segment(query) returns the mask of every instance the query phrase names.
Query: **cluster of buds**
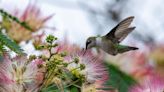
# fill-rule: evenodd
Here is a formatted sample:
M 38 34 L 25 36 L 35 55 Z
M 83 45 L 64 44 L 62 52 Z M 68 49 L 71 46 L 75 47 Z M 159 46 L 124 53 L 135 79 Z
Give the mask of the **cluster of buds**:
M 42 45 L 37 47 L 37 49 L 41 50 L 43 49 L 47 49 L 49 52 L 49 57 L 47 57 L 43 55 L 39 56 L 45 61 L 45 64 L 43 65 L 45 68 L 45 73 L 41 87 L 42 90 L 46 90 L 47 87 L 53 84 L 54 85 L 58 88 L 58 91 L 64 91 L 66 89 L 71 89 L 72 87 L 75 88 L 80 89 L 83 83 L 86 80 L 85 75 L 80 73 L 79 70 L 81 71 L 85 69 L 85 65 L 81 63 L 79 63 L 79 59 L 80 58 L 76 57 L 71 61 L 67 61 L 67 53 L 65 52 L 57 53 L 59 52 L 52 52 L 52 48 L 54 48 L 59 45 L 55 43 L 54 42 L 58 39 L 50 34 L 46 39 L 46 43 L 48 44 Z M 76 64 L 77 67 L 73 67 L 72 69 L 68 69 L 68 65 L 69 66 L 72 64 Z

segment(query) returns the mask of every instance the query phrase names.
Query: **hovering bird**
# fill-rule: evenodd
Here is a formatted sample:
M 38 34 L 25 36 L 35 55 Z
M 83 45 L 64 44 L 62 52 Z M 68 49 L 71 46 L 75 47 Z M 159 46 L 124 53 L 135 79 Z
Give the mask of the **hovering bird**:
M 130 16 L 123 20 L 117 25 L 108 33 L 104 36 L 99 36 L 89 37 L 86 42 L 86 48 L 85 52 L 88 48 L 89 49 L 93 47 L 96 47 L 101 49 L 107 53 L 111 55 L 116 55 L 120 53 L 122 53 L 133 50 L 137 50 L 139 48 L 135 47 L 134 47 L 122 45 L 119 43 L 126 38 L 128 34 L 132 32 L 135 28 L 136 27 L 129 27 L 134 18 L 134 16 Z

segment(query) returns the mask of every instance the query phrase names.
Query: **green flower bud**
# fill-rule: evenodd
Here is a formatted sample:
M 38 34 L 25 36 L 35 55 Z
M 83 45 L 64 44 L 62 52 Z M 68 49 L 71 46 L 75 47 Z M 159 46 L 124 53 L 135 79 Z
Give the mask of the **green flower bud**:
M 45 49 L 45 46 L 41 45 L 40 46 L 36 46 L 36 49 L 39 50 Z
M 52 47 L 54 47 L 58 46 L 58 44 L 53 44 Z
M 48 35 L 46 39 L 47 43 L 48 43 L 52 44 L 54 40 L 58 39 L 52 35 L 49 35 L 49 37 Z
M 61 52 L 61 57 L 65 57 L 67 54 L 67 52 L 63 52 L 62 54 Z
M 66 67 L 68 66 L 68 63 L 63 63 L 63 66 Z
M 85 65 L 84 64 L 80 64 L 80 69 L 83 70 L 85 69 Z
M 74 61 L 77 65 L 79 62 L 79 58 L 77 56 L 75 59 L 74 57 Z
M 31 61 L 35 59 L 36 59 L 36 55 L 30 55 L 29 57 L 29 61 L 30 59 Z

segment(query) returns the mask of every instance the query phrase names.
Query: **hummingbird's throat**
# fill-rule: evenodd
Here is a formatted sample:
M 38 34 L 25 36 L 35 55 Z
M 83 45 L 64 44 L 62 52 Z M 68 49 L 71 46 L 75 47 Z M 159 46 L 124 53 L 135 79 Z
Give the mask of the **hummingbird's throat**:
M 96 40 L 96 45 L 97 45 L 101 44 L 102 40 L 102 38 L 101 37 L 97 37 Z

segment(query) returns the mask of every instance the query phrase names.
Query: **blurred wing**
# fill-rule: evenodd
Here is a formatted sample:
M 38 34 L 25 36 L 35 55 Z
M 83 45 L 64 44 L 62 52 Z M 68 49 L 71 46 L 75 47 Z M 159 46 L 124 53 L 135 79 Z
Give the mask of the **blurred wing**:
M 131 28 L 124 29 L 124 30 L 117 33 L 115 33 L 115 35 L 116 39 L 120 42 L 124 40 L 127 36 L 128 34 L 132 32 L 135 28 L 136 27 L 129 27 Z
M 133 20 L 134 18 L 134 16 L 130 16 L 132 17 L 129 17 L 120 22 L 117 26 L 112 29 L 109 33 L 105 35 L 106 38 L 113 41 L 114 42 L 118 43 L 119 41 L 117 40 L 121 39 L 118 37 L 117 38 L 118 33 L 120 37 L 121 37 L 120 33 L 121 31 L 125 31 L 127 28 L 128 30 L 128 28 Z

